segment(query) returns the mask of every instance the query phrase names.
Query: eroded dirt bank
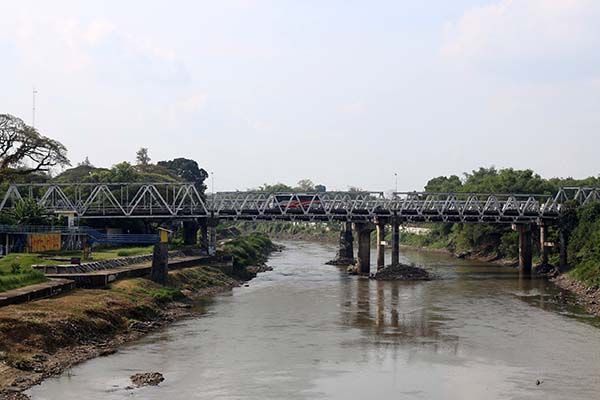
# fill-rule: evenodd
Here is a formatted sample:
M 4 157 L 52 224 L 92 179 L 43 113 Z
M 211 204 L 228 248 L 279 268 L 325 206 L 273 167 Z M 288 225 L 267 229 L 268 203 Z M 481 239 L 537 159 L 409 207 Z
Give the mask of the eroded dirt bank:
M 198 313 L 192 306 L 194 299 L 228 290 L 240 284 L 240 278 L 230 276 L 213 267 L 201 266 L 170 272 L 168 287 L 162 287 L 144 278 L 119 281 L 104 290 L 92 290 L 80 289 L 60 297 L 0 308 L 0 398 L 9 398 L 9 393 L 20 392 L 40 382 L 47 377 L 59 374 L 72 365 L 94 357 L 112 354 L 124 342 L 134 340 L 149 332 L 180 318 Z

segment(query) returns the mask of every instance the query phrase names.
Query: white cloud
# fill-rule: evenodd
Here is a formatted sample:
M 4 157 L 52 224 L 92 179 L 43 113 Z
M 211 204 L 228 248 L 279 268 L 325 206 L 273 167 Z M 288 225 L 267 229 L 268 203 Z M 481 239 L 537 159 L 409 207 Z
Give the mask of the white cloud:
M 366 110 L 366 106 L 364 102 L 360 101 L 351 101 L 353 102 L 349 102 L 342 105 L 338 108 L 340 112 L 344 114 L 355 115 L 364 114 Z
M 86 28 L 83 37 L 89 44 L 93 45 L 104 40 L 108 36 L 113 33 L 117 30 L 116 26 L 112 22 L 105 20 L 93 20 Z
M 206 104 L 207 96 L 205 93 L 197 93 L 185 98 L 178 103 L 176 107 L 179 110 L 190 113 L 198 112 L 202 110 Z
M 511 72 L 525 67 L 530 76 L 549 73 L 575 76 L 574 71 L 591 72 L 590 64 L 600 65 L 600 59 L 596 53 L 600 45 L 600 2 L 593 0 L 500 0 L 490 4 L 469 9 L 456 21 L 447 24 L 441 51 L 444 57 L 462 65 L 505 70 Z
M 104 19 L 94 19 L 89 21 L 60 14 L 53 14 L 23 9 L 17 9 L 10 13 L 10 19 L 0 14 L 0 41 L 11 44 L 19 56 L 19 62 L 26 68 L 47 73 L 68 75 L 84 71 L 93 74 L 100 74 L 104 80 L 113 76 L 122 85 L 124 69 L 136 69 L 127 79 L 143 78 L 147 83 L 155 79 L 162 82 L 177 79 L 176 75 L 188 76 L 184 66 L 173 50 L 163 47 L 151 38 L 123 30 L 110 20 Z M 126 66 L 114 64 L 123 60 L 128 61 Z

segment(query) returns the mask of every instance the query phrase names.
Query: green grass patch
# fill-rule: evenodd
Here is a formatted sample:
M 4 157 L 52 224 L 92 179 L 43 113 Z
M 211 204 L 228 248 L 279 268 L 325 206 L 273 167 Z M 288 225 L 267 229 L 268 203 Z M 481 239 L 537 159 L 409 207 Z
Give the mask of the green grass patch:
M 247 266 L 256 265 L 265 262 L 270 252 L 274 249 L 274 245 L 268 237 L 260 233 L 252 233 L 250 234 L 241 236 L 227 242 L 224 246 L 225 253 L 233 256 L 234 266 Z
M 48 264 L 47 260 L 42 260 L 38 254 L 24 254 L 14 253 L 0 258 L 0 292 L 18 288 L 29 285 L 43 282 L 48 279 L 41 272 L 33 270 L 31 266 L 35 264 Z
M 21 271 L 16 273 L 4 273 L 0 274 L 0 292 L 2 292 L 26 286 L 39 283 L 45 282 L 47 279 L 44 274 L 38 271 L 30 270 L 25 271 Z
M 0 292 L 47 281 L 47 278 L 40 272 L 36 271 L 31 268 L 32 265 L 51 265 L 64 264 L 64 261 L 51 260 L 50 257 L 61 258 L 82 257 L 82 251 L 67 251 L 65 252 L 52 252 L 40 254 L 36 253 L 13 253 L 0 258 Z M 100 249 L 92 253 L 92 260 L 103 260 L 129 256 L 143 255 L 152 253 L 152 246 L 145 246 L 141 247 L 128 247 Z M 167 293 L 157 293 L 158 298 L 169 297 Z

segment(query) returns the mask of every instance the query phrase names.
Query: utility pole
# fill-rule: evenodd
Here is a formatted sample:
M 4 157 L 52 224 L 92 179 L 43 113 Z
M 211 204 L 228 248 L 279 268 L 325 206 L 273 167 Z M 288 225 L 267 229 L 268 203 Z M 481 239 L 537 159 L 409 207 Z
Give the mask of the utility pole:
M 35 127 L 35 120 L 36 104 L 35 106 L 36 94 L 38 93 L 35 87 L 33 87 L 32 94 L 32 127 L 36 128 Z
M 398 191 L 398 174 L 396 173 L 394 173 L 395 179 L 395 193 L 399 192 Z
M 212 202 L 211 200 L 213 210 L 214 210 L 215 200 L 215 194 L 214 177 L 214 171 L 211 171 L 211 182 Z

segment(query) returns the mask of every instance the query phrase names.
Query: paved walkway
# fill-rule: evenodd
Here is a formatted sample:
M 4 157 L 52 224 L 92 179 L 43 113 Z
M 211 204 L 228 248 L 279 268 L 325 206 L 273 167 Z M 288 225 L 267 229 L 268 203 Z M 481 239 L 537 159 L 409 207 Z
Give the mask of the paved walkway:
M 120 279 L 145 276 L 150 274 L 152 262 L 142 263 L 94 271 L 77 273 L 62 273 L 56 274 L 47 272 L 46 276 L 52 278 L 64 278 L 73 280 L 77 287 L 92 288 L 100 288 L 106 286 L 112 282 Z M 184 268 L 201 265 L 204 262 L 208 261 L 211 258 L 204 256 L 192 256 L 190 257 L 178 257 L 169 259 L 168 264 L 169 270 Z
M 53 296 L 57 294 L 71 290 L 75 288 L 75 283 L 72 279 L 50 279 L 49 281 L 3 292 L 0 292 L 0 307 L 5 305 L 22 303 L 37 299 Z

